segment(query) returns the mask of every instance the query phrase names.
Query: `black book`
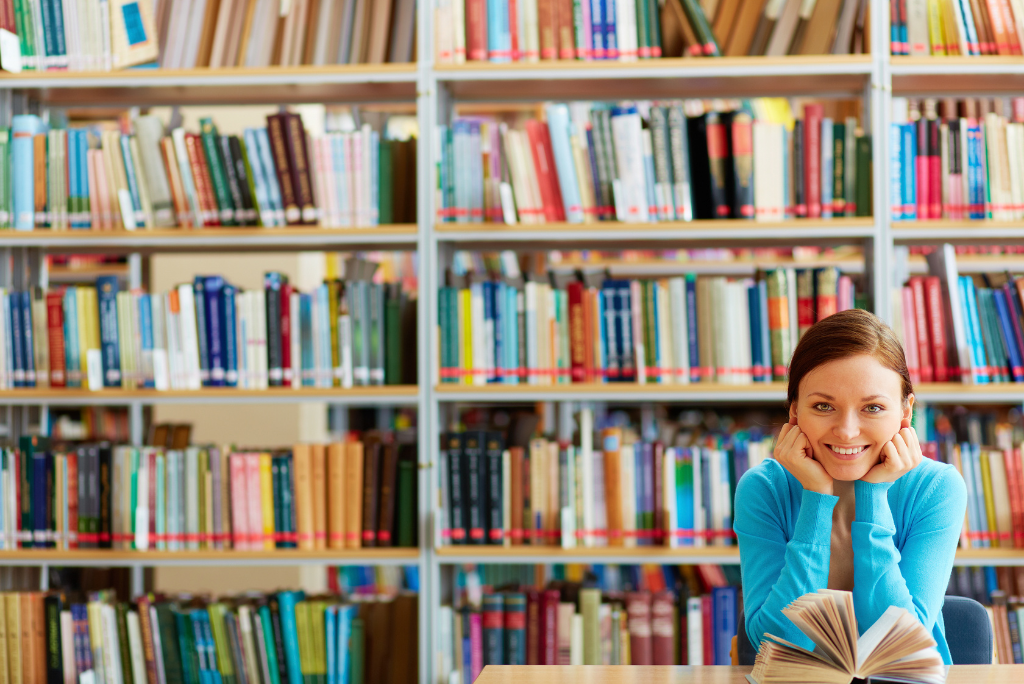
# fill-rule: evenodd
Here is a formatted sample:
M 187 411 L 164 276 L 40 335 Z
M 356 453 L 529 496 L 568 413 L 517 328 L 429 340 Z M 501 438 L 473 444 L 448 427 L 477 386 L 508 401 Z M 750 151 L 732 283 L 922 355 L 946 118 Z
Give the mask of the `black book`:
M 101 443 L 98 448 L 99 475 L 98 480 L 99 503 L 98 520 L 98 548 L 112 549 L 112 446 L 108 443 Z
M 755 219 L 753 173 L 754 154 L 752 137 L 753 129 L 753 120 L 748 113 L 741 111 L 732 114 L 730 118 L 730 153 L 727 164 L 731 167 L 729 192 L 733 218 Z
M 283 633 L 280 616 L 279 605 L 276 598 L 269 599 L 269 605 L 271 617 L 271 624 L 274 640 L 274 647 L 276 652 L 278 667 L 278 671 L 280 684 L 291 684 L 288 677 L 286 657 L 284 650 L 284 646 Z
M 241 182 L 234 156 L 231 147 L 230 136 L 221 135 L 218 141 L 222 158 L 223 158 L 228 188 L 235 211 L 235 224 L 242 226 L 252 224 L 247 218 L 250 210 L 244 203 L 241 187 Z
M 690 169 L 693 204 L 693 219 L 711 219 L 715 217 L 714 205 L 711 194 L 711 179 L 710 181 L 707 130 L 707 115 L 690 118 L 686 121 L 690 159 Z
M 734 218 L 733 205 L 732 126 L 732 114 L 711 112 L 706 115 L 706 127 L 708 158 L 708 171 L 713 214 L 713 218 L 718 219 Z
M 193 281 L 193 294 L 195 311 L 201 386 L 207 386 L 211 384 L 210 372 L 209 347 L 207 336 L 209 328 L 207 321 L 205 290 L 205 277 L 196 275 Z
M 56 513 L 55 508 L 56 500 L 55 462 L 53 453 L 48 451 L 43 455 L 44 461 L 45 483 L 45 500 L 42 504 L 45 508 L 44 539 L 41 545 L 47 548 L 56 548 Z
M 417 546 L 417 526 L 418 496 L 416 475 L 417 471 L 417 444 L 404 444 L 400 446 L 398 468 L 396 496 L 396 538 L 395 545 L 399 547 L 408 548 Z
M 799 119 L 795 121 L 792 137 L 793 141 L 793 152 L 792 156 L 793 174 L 794 210 L 795 216 L 799 218 L 807 216 L 806 195 L 804 177 L 804 122 Z
M 464 508 L 467 514 L 467 528 L 468 544 L 482 544 L 486 542 L 483 485 L 484 487 L 484 468 L 486 433 L 478 430 L 464 433 L 461 464 Z
M 266 326 L 267 334 L 267 340 L 268 382 L 270 386 L 283 386 L 282 332 L 281 327 L 281 286 L 285 280 L 281 273 L 275 272 L 267 272 L 264 277 Z
M 462 444 L 462 433 L 444 433 L 441 438 L 441 456 L 447 460 L 448 487 L 449 525 L 451 544 L 467 544 L 466 515 L 464 503 L 463 471 L 462 464 L 463 453 Z
M 60 614 L 63 608 L 63 597 L 59 594 L 48 594 L 43 598 L 44 610 L 46 645 L 46 684 L 64 684 L 62 646 L 60 628 Z
M 485 520 L 487 529 L 486 542 L 490 544 L 500 545 L 504 544 L 504 525 L 503 514 L 504 510 L 503 493 L 503 460 L 504 446 L 502 434 L 498 432 L 487 432 L 484 455 L 485 471 L 484 481 L 486 506 L 486 516 Z
M 164 602 L 155 605 L 157 617 L 157 627 L 160 637 L 160 645 L 166 684 L 186 684 L 185 675 L 181 658 L 181 652 L 173 612 L 175 607 L 174 603 Z
M 122 680 L 123 684 L 146 684 L 143 682 L 134 682 L 133 674 L 131 664 L 131 653 L 129 645 L 127 622 L 128 604 L 120 602 L 115 605 L 116 625 L 120 655 L 122 674 Z

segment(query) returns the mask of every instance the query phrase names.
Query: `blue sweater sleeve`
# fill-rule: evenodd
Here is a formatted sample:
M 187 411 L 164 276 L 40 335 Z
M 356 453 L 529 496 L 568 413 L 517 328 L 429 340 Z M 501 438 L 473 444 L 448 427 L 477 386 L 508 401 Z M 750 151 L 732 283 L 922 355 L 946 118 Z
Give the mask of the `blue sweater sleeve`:
M 833 510 L 839 497 L 802 490 L 802 499 L 792 538 L 787 538 L 787 526 L 784 519 L 790 509 L 778 498 L 789 489 L 782 467 L 773 462 L 766 462 L 762 466 L 749 471 L 740 479 L 735 496 L 735 529 L 740 549 L 745 624 L 750 641 L 756 649 L 766 631 L 806 648 L 813 648 L 813 643 L 782 613 L 782 609 L 799 596 L 827 587 L 829 569 Z
M 916 616 L 930 632 L 941 610 L 965 514 L 966 490 L 963 480 L 954 468 L 947 466 L 922 486 L 919 501 L 906 501 L 902 516 L 905 533 L 901 550 L 897 549 L 894 540 L 896 529 L 888 497 L 889 487 L 908 483 L 885 483 L 873 484 L 860 481 L 855 483 L 856 510 L 851 532 L 854 557 L 854 603 L 860 631 L 866 630 L 891 606 L 901 606 Z

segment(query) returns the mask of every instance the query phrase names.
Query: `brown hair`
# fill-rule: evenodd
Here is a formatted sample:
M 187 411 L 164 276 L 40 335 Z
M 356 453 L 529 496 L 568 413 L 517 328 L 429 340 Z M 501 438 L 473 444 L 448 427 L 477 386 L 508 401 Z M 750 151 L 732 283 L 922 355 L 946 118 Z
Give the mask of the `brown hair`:
M 800 340 L 790 361 L 786 410 L 797 400 L 800 382 L 807 374 L 823 364 L 857 355 L 869 355 L 885 367 L 896 372 L 901 376 L 902 400 L 906 402 L 913 389 L 903 347 L 901 343 L 891 328 L 873 313 L 855 308 L 839 312 L 829 316 L 810 327 Z

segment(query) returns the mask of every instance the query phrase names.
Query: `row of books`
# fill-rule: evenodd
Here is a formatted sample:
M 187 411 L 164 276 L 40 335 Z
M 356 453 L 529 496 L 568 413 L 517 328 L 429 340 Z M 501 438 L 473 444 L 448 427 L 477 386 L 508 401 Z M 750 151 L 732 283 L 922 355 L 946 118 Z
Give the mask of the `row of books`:
M 402 342 L 415 326 L 415 302 L 396 284 L 372 282 L 374 264 L 356 258 L 350 262 L 349 279 L 328 281 L 309 293 L 299 293 L 280 272 L 266 273 L 263 289 L 241 290 L 217 276 L 200 276 L 161 295 L 121 289 L 116 276 L 99 276 L 96 286 L 77 286 L 0 292 L 0 389 L 28 387 L 192 389 L 222 386 L 249 389 L 378 385 L 415 383 L 415 346 L 402 347 Z
M 1015 1 L 983 0 L 947 0 L 943 2 L 932 2 L 928 0 L 907 0 L 890 5 L 890 30 L 891 54 L 917 56 L 942 55 L 1020 55 L 1024 28 L 1024 6 Z
M 404 63 L 413 61 L 415 26 L 415 3 L 411 0 L 352 0 L 348 2 L 332 2 L 328 0 L 299 0 L 283 5 L 276 0 L 186 0 L 182 2 L 159 3 L 157 11 L 160 51 L 159 65 L 164 68 L 299 66 L 307 65 Z
M 983 604 L 992 622 L 995 652 L 993 662 L 1001 664 L 1024 664 L 1024 599 L 1024 567 L 955 567 L 946 594 L 971 598 Z
M 436 19 L 437 61 L 443 64 L 470 61 L 510 62 L 548 60 L 608 60 L 629 61 L 686 56 L 725 56 L 847 53 L 865 51 L 865 24 L 866 0 L 822 0 L 815 3 L 724 0 L 717 2 L 699 2 L 695 0 L 641 0 L 615 3 L 604 0 L 523 0 L 436 0 L 434 10 Z
M 502 433 L 475 431 L 443 434 L 440 453 L 440 509 L 436 513 L 443 544 L 547 545 L 564 547 L 715 546 L 732 545 L 732 492 L 743 473 L 771 455 L 771 439 L 757 429 L 715 435 L 675 446 L 658 441 L 645 441 L 621 427 L 606 427 L 595 433 L 591 410 L 583 409 L 579 416 L 580 429 L 577 444 L 534 437 L 526 448 L 514 445 L 505 450 Z
M 629 222 L 681 221 L 732 218 L 777 221 L 787 218 L 824 218 L 871 215 L 871 138 L 862 132 L 855 117 L 832 120 L 821 105 L 806 104 L 803 119 L 787 128 L 788 110 L 762 103 L 741 110 L 686 116 L 683 103 L 664 104 L 643 102 L 610 106 L 597 103 L 546 104 L 546 121 L 528 120 L 521 130 L 487 118 L 461 118 L 437 129 L 434 142 L 438 158 L 437 218 L 439 222 L 584 223 L 606 220 Z
M 893 220 L 960 219 L 1018 220 L 1024 216 L 1024 174 L 1018 162 L 1024 153 L 1024 98 L 1015 98 L 1011 101 L 965 100 L 959 103 L 943 100 L 941 111 L 936 100 L 927 99 L 919 103 L 905 98 L 894 98 L 890 138 L 891 190 L 891 215 Z
M 52 407 L 49 412 L 49 429 L 43 433 L 61 442 L 84 440 L 98 441 L 103 440 L 126 442 L 130 439 L 130 429 L 127 409 L 119 407 L 93 406 L 82 407 Z
M 785 379 L 791 354 L 802 333 L 818 320 L 856 305 L 853 280 L 832 267 L 817 269 L 776 269 L 760 273 L 756 280 L 688 275 L 656 280 L 609 279 L 602 273 L 583 273 L 581 277 L 552 275 L 550 282 L 523 281 L 522 277 L 487 277 L 471 273 L 464 277 L 449 273 L 448 284 L 439 291 L 440 382 L 472 384 L 558 384 L 580 382 L 609 382 L 670 383 L 713 382 L 736 384 Z
M 960 275 L 957 269 L 955 252 L 949 244 L 927 255 L 930 276 L 911 278 L 908 285 L 893 293 L 895 331 L 903 339 L 909 365 L 923 381 L 960 381 L 967 384 L 986 384 L 992 382 L 1024 382 L 1024 280 L 1007 273 Z
M 99 230 L 172 227 L 322 225 L 333 227 L 415 222 L 415 141 L 385 140 L 366 123 L 358 131 L 309 136 L 298 114 L 284 112 L 268 116 L 266 128 L 247 128 L 242 136 L 220 134 L 210 117 L 201 119 L 201 133 L 186 132 L 182 127 L 168 132 L 160 118 L 150 115 L 122 119 L 116 125 L 85 128 L 50 128 L 36 115 L 15 115 L 10 131 L 0 131 L 0 155 L 6 175 L 0 186 L 0 227 Z
M 47 682 L 102 682 L 112 684 L 155 684 L 162 681 L 195 684 L 226 682 L 324 682 L 404 684 L 417 678 L 417 595 L 405 592 L 391 599 L 377 599 L 348 602 L 336 596 L 308 596 L 301 590 L 200 600 L 186 596 L 145 595 L 129 603 L 117 600 L 112 591 L 101 591 L 78 596 L 55 592 L 7 593 L 0 595 L 0 682 L 40 684 Z
M 416 446 L 397 443 L 391 435 L 371 432 L 358 439 L 326 445 L 297 444 L 288 450 L 242 449 L 212 446 L 190 446 L 178 448 L 116 446 L 105 442 L 64 449 L 42 437 L 22 437 L 18 448 L 2 451 L 3 489 L 0 493 L 0 548 L 84 548 L 179 551 L 209 549 L 266 550 L 294 548 L 305 549 L 416 546 Z

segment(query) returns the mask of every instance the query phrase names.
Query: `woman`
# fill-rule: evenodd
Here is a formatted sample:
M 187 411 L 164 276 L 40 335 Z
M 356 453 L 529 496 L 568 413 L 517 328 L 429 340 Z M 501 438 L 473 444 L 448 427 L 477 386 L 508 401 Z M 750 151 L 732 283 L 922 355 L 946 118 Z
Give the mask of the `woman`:
M 756 649 L 765 631 L 810 649 L 814 645 L 781 612 L 792 600 L 825 587 L 852 591 L 859 629 L 865 631 L 893 604 L 909 610 L 932 634 L 945 663 L 951 663 L 940 612 L 965 514 L 967 490 L 955 467 L 923 458 L 919 441 L 910 423 L 914 397 L 903 350 L 892 330 L 873 314 L 858 309 L 833 314 L 810 328 L 800 341 L 791 359 L 787 401 L 790 422 L 782 428 L 771 459 L 744 474 L 736 489 L 735 526 L 740 548 L 746 630 Z

